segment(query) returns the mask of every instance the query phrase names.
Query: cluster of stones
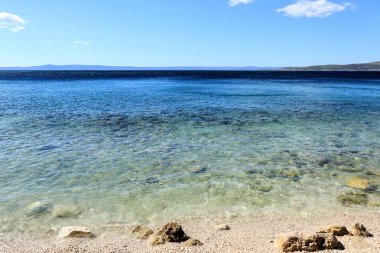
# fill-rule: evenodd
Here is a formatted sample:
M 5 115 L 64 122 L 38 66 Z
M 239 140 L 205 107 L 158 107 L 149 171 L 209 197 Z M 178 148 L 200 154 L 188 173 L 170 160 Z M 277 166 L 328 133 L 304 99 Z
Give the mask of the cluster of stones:
M 356 223 L 352 228 L 351 232 L 344 226 L 331 226 L 327 228 L 322 229 L 316 233 L 311 234 L 307 235 L 299 234 L 287 234 L 281 235 L 276 238 L 276 243 L 279 248 L 284 252 L 294 252 L 298 251 L 313 252 L 324 250 L 343 250 L 344 246 L 339 240 L 338 242 L 337 236 L 343 236 L 347 235 L 361 237 L 368 237 L 372 236 L 363 225 Z
M 275 242 L 282 252 L 294 252 L 298 251 L 313 252 L 325 250 L 344 250 L 344 245 L 336 238 L 342 236 L 370 237 L 373 235 L 368 232 L 364 225 L 357 223 L 355 223 L 350 231 L 344 226 L 332 226 L 324 228 L 313 234 L 284 234 L 277 237 Z M 200 246 L 204 244 L 200 241 L 192 238 L 187 235 L 179 224 L 174 222 L 170 222 L 155 231 L 147 227 L 141 226 L 137 226 L 130 231 L 139 239 L 148 240 L 148 243 L 153 246 L 169 243 L 183 243 L 188 246 Z M 68 227 L 63 227 L 59 232 L 58 238 L 62 239 L 67 238 L 92 238 L 96 236 L 86 227 L 76 226 L 70 226 Z M 217 230 L 229 230 L 230 226 L 224 224 L 213 227 Z
M 170 222 L 155 231 L 147 227 L 139 225 L 133 228 L 131 232 L 137 239 L 148 240 L 148 243 L 153 246 L 164 244 L 168 242 L 173 243 L 183 243 L 187 246 L 200 246 L 204 244 L 200 241 L 192 238 L 187 235 L 179 224 L 175 222 Z M 96 237 L 88 228 L 80 226 L 68 226 L 62 228 L 59 232 L 58 237 L 59 239 L 76 238 L 92 238 Z M 221 224 L 214 227 L 215 229 L 220 231 L 225 230 L 230 230 L 229 226 L 225 224 Z

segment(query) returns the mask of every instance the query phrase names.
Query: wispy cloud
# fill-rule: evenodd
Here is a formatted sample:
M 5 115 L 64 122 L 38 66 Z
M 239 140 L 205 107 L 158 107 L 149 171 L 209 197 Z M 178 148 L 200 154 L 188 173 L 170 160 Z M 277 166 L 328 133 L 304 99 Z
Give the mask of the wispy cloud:
M 74 44 L 86 46 L 90 45 L 90 42 L 89 41 L 85 41 L 77 40 L 73 42 L 76 43 Z
M 13 32 L 17 32 L 22 30 L 25 29 L 25 24 L 26 26 L 27 21 L 17 15 L 5 12 L 0 12 L 0 29 L 7 29 Z
M 294 17 L 306 17 L 310 18 L 317 17 L 327 17 L 331 15 L 336 12 L 340 12 L 344 10 L 352 4 L 346 3 L 339 4 L 331 2 L 327 0 L 299 0 L 295 3 L 287 6 L 276 10 L 278 12 L 282 12 L 289 16 Z
M 254 2 L 254 0 L 229 0 L 228 4 L 229 4 L 230 7 L 236 6 L 242 4 L 249 4 Z

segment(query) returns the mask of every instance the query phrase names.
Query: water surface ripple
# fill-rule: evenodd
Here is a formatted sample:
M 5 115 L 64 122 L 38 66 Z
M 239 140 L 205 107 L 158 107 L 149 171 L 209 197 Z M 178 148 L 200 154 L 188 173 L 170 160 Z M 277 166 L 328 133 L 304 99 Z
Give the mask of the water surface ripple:
M 213 213 L 310 213 L 343 208 L 379 209 L 380 203 L 380 119 L 380 81 L 360 79 L 308 79 L 186 78 L 170 77 L 162 78 L 100 79 L 11 79 L 1 78 L 0 86 L 0 232 L 47 232 L 54 227 L 78 223 L 92 227 L 115 222 L 130 223 L 143 223 L 156 222 L 184 215 L 203 215 Z M 372 182 L 371 188 L 361 190 L 350 187 L 346 182 L 353 177 L 365 178 Z M 366 196 L 357 205 L 342 200 L 342 195 Z

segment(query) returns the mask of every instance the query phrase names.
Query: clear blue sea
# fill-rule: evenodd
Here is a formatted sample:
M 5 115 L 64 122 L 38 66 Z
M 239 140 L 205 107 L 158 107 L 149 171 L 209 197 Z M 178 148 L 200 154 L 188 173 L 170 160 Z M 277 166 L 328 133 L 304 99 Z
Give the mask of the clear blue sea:
M 380 79 L 369 78 L 365 75 L 352 78 L 323 75 L 320 79 L 318 74 L 307 76 L 300 74 L 253 76 L 246 75 L 210 75 L 201 73 L 194 76 L 180 74 L 136 75 L 121 74 L 98 76 L 89 72 L 76 74 L 48 73 L 23 73 L 0 74 L 0 232 L 40 232 L 64 225 L 79 224 L 91 227 L 112 223 L 154 223 L 177 217 L 215 214 L 296 213 L 310 214 L 327 210 L 355 208 L 380 210 L 380 131 Z M 372 181 L 369 189 L 356 189 L 346 184 L 353 176 Z M 342 201 L 342 196 L 360 195 L 363 201 L 357 204 Z

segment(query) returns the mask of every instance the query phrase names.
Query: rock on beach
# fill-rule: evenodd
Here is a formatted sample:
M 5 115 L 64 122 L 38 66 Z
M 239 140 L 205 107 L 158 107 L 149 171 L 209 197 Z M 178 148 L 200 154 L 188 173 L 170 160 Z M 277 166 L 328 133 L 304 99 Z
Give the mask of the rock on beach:
M 348 235 L 349 233 L 349 232 L 345 226 L 342 226 L 334 225 L 326 228 L 321 229 L 319 232 L 320 233 L 326 233 L 331 234 L 335 236 L 341 236 Z
M 151 234 L 152 236 L 153 232 L 154 231 L 147 227 L 139 225 L 132 229 L 132 234 L 133 234 L 139 239 L 148 239 Z
M 225 230 L 230 230 L 230 227 L 226 224 L 221 224 L 214 226 L 215 229 L 220 231 Z
M 183 242 L 189 239 L 189 238 L 185 233 L 182 228 L 179 224 L 174 222 L 169 222 L 171 223 L 168 223 L 160 229 L 153 234 L 149 242 L 152 245 L 157 245 L 164 244 L 167 242 L 176 242 L 178 243 Z
M 196 239 L 189 239 L 185 241 L 184 244 L 188 246 L 202 246 L 203 244 L 202 242 Z
M 350 233 L 350 235 L 360 237 L 371 237 L 372 235 L 373 234 L 369 233 L 364 225 L 357 223 L 355 224 L 354 224 Z
M 149 239 L 149 244 L 153 246 L 168 243 L 166 242 L 177 243 L 183 243 L 188 246 L 199 246 L 203 245 L 202 242 L 196 239 L 193 239 L 186 235 L 186 234 L 182 228 L 179 224 L 174 222 L 170 222 L 152 234 Z
M 72 238 L 91 238 L 96 236 L 88 229 L 88 228 L 80 226 L 66 226 L 68 227 L 63 227 L 59 232 L 58 237 L 59 239 Z
M 309 235 L 295 234 L 287 234 L 281 235 L 277 237 L 275 242 L 278 248 L 283 252 L 292 252 L 303 251 L 312 252 L 324 250 L 344 249 L 343 244 L 339 242 L 335 236 L 331 234 L 318 233 Z

